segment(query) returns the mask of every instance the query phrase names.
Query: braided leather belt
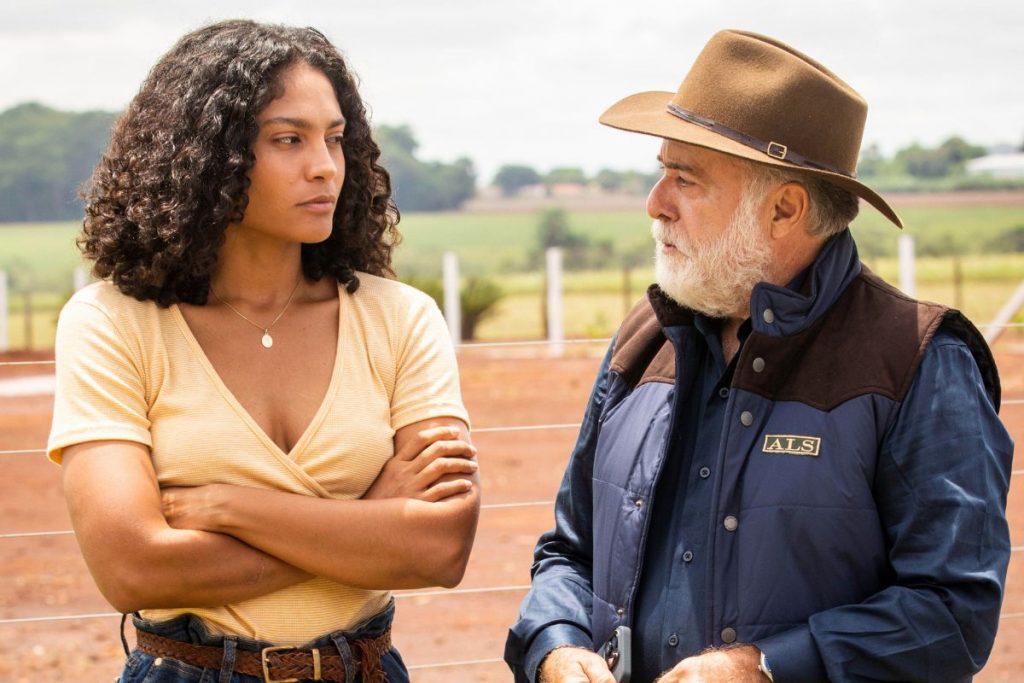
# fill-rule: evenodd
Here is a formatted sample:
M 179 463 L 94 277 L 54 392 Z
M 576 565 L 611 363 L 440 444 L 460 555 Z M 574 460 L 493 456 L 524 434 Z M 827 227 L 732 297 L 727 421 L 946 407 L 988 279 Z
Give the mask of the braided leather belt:
M 324 681 L 342 683 L 346 681 L 345 662 L 335 647 L 304 649 L 285 646 L 273 646 L 257 651 L 236 650 L 234 672 L 263 678 L 266 683 L 293 683 L 301 680 Z M 222 647 L 189 644 L 139 630 L 137 634 L 137 648 L 150 655 L 171 658 L 199 668 L 220 669 L 225 654 Z M 377 638 L 350 641 L 355 662 L 367 683 L 383 683 L 386 679 L 380 667 L 380 657 L 391 648 L 390 628 Z

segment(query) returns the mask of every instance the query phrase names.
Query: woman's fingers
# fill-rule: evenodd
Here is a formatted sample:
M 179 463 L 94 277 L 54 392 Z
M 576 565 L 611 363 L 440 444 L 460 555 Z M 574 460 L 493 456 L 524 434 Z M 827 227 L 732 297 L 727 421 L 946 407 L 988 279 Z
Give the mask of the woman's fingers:
M 453 496 L 465 493 L 472 489 L 472 481 L 462 478 L 457 478 L 437 482 L 432 485 L 417 497 L 421 500 L 428 502 L 437 502 Z
M 476 455 L 476 448 L 468 442 L 460 440 L 441 440 L 428 445 L 411 463 L 417 471 L 422 471 L 438 459 L 445 458 L 458 458 L 464 460 L 473 460 Z
M 420 471 L 419 478 L 425 489 L 445 475 L 456 475 L 460 474 L 471 475 L 479 469 L 478 463 L 474 460 L 461 457 L 442 457 L 434 460 Z
M 458 427 L 450 426 L 437 426 L 418 431 L 413 438 L 408 440 L 395 454 L 396 459 L 409 461 L 413 460 L 432 444 L 438 441 L 456 439 L 460 436 L 460 431 Z

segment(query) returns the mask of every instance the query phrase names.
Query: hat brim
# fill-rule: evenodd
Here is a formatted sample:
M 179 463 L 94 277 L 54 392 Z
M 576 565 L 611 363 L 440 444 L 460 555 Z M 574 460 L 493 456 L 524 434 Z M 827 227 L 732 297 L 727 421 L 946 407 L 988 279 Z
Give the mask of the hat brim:
M 676 93 L 661 91 L 647 91 L 628 96 L 613 105 L 599 117 L 599 122 L 610 127 L 672 140 L 695 145 L 764 164 L 820 177 L 864 199 L 898 227 L 903 229 L 903 222 L 889 204 L 878 194 L 855 179 L 838 173 L 799 166 L 776 158 L 698 125 L 675 116 L 668 112 L 667 105 Z

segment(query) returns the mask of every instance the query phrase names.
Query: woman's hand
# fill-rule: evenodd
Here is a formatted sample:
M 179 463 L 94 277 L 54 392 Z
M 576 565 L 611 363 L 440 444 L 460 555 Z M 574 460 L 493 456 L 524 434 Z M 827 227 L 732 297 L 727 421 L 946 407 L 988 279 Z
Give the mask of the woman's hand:
M 218 532 L 217 522 L 220 502 L 222 498 L 216 494 L 223 485 L 213 484 L 193 487 L 172 487 L 161 490 L 161 506 L 163 514 L 169 526 L 176 529 L 185 529 Z
M 410 498 L 430 502 L 435 502 L 470 491 L 473 486 L 473 476 L 477 471 L 476 448 L 461 436 L 462 432 L 458 426 L 439 426 L 422 429 L 401 444 L 393 457 L 386 462 L 377 478 L 364 495 L 363 499 Z

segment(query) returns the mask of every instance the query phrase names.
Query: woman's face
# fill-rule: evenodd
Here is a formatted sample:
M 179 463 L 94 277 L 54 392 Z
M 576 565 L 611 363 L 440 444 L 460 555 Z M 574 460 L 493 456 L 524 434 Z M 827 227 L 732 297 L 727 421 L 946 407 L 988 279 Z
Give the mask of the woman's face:
M 305 243 L 321 242 L 330 235 L 335 208 L 345 177 L 345 161 L 342 144 L 345 121 L 331 83 L 322 72 L 303 62 L 287 68 L 280 76 L 283 94 L 269 103 L 258 116 L 259 130 L 253 146 L 255 162 L 249 174 L 248 204 L 242 222 L 232 225 L 247 237 Z

